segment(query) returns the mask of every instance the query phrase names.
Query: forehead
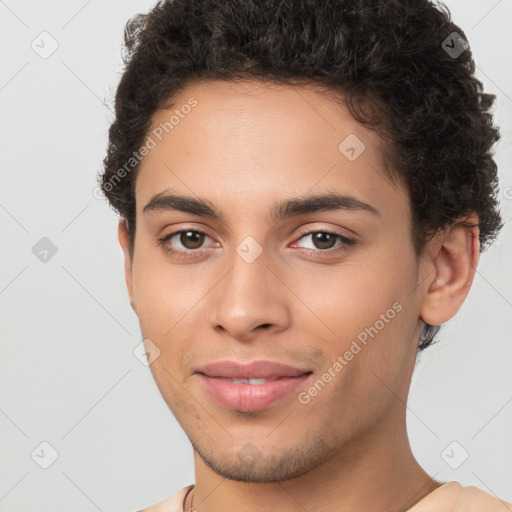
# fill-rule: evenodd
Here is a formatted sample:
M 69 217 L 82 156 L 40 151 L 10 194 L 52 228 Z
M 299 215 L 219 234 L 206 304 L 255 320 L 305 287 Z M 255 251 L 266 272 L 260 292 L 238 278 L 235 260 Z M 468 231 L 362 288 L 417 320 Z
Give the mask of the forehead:
M 141 163 L 136 184 L 138 213 L 153 196 L 168 189 L 211 199 L 213 204 L 222 204 L 229 197 L 232 206 L 236 206 L 234 198 L 239 198 L 238 207 L 247 210 L 248 202 L 261 204 L 262 196 L 272 203 L 284 196 L 298 196 L 335 190 L 356 196 L 364 202 L 385 203 L 391 199 L 386 194 L 403 196 L 403 192 L 392 185 L 385 175 L 382 153 L 382 142 L 378 134 L 354 120 L 342 102 L 343 98 L 332 91 L 319 92 L 318 88 L 269 84 L 250 80 L 234 83 L 214 81 L 191 84 L 172 99 L 172 106 L 155 112 L 148 135 L 155 145 Z

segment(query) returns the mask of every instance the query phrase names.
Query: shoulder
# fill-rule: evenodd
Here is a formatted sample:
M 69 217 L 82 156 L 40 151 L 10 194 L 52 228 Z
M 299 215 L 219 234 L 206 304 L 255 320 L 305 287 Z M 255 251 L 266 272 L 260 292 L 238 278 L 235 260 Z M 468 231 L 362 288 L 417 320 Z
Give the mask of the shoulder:
M 512 506 L 506 502 L 497 498 L 474 486 L 462 487 L 457 481 L 452 481 L 444 484 L 422 499 L 407 512 L 512 512 Z
M 191 489 L 195 485 L 193 484 L 185 487 L 180 490 L 173 495 L 166 499 L 149 507 L 145 508 L 138 512 L 182 512 L 183 502 L 186 495 Z
M 474 486 L 470 486 L 468 487 L 464 487 L 456 504 L 461 511 L 467 511 L 469 512 L 483 510 L 490 512 L 503 512 L 512 511 L 512 505 L 500 499 L 495 497 L 480 489 Z

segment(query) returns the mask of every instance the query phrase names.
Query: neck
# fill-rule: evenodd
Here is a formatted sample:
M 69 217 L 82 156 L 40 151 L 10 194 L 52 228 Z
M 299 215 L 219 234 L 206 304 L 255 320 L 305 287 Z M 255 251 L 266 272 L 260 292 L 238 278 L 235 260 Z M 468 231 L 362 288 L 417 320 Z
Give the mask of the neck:
M 187 501 L 187 511 L 191 502 L 196 512 L 223 512 L 227 510 L 242 510 L 249 512 L 268 510 L 269 504 L 276 510 L 283 512 L 295 512 L 299 510 L 314 510 L 318 512 L 333 512 L 341 509 L 345 512 L 359 512 L 363 510 L 376 510 L 384 512 L 404 512 L 441 485 L 429 477 L 416 461 L 410 448 L 406 431 L 404 413 L 399 424 L 383 421 L 349 444 L 341 446 L 339 450 L 310 471 L 296 478 L 274 483 L 257 483 L 233 481 L 220 476 L 209 468 L 195 449 L 194 454 L 196 484 L 192 494 L 192 500 Z

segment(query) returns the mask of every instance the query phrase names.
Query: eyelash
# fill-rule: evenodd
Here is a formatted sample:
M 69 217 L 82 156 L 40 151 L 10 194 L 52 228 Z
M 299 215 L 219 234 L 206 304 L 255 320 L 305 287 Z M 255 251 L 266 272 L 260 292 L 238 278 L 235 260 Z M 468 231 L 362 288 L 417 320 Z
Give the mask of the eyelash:
M 338 233 L 325 230 L 304 230 L 299 232 L 299 240 L 307 236 L 319 233 L 331 235 L 342 242 L 342 244 L 329 249 L 304 249 L 309 253 L 317 254 L 320 253 L 330 253 L 347 250 L 349 246 L 353 245 L 357 242 L 353 239 L 345 236 Z M 167 254 L 174 255 L 179 258 L 188 258 L 195 257 L 202 252 L 202 249 L 188 250 L 184 251 L 171 249 L 166 243 L 175 236 L 182 233 L 187 232 L 199 233 L 208 237 L 210 236 L 206 232 L 199 229 L 183 229 L 181 230 L 175 231 L 158 239 L 158 243 Z

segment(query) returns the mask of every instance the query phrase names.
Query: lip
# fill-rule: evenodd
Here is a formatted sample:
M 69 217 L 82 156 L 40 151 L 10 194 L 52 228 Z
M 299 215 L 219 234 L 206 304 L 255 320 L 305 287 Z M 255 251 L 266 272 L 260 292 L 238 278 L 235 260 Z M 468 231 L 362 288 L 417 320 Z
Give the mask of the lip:
M 283 377 L 297 377 L 310 372 L 310 369 L 302 369 L 281 363 L 264 360 L 255 360 L 245 363 L 227 360 L 210 363 L 196 370 L 196 372 L 211 377 L 219 377 L 237 379 L 264 378 L 265 379 L 277 379 Z
M 243 363 L 225 360 L 211 363 L 201 368 L 196 371 L 200 379 L 202 387 L 213 400 L 222 406 L 232 410 L 247 412 L 263 410 L 301 388 L 304 384 L 313 374 L 311 370 L 294 367 L 286 364 L 262 360 Z M 235 384 L 224 379 L 250 379 L 252 378 L 273 379 L 270 381 L 259 385 L 247 384 Z
M 283 377 L 259 385 L 245 384 L 235 384 L 226 380 L 221 377 L 212 377 L 202 374 L 198 374 L 203 388 L 212 399 L 222 406 L 229 409 L 244 412 L 250 412 L 263 410 L 301 388 L 304 384 L 313 374 L 311 373 L 306 373 L 302 375 L 293 377 Z

